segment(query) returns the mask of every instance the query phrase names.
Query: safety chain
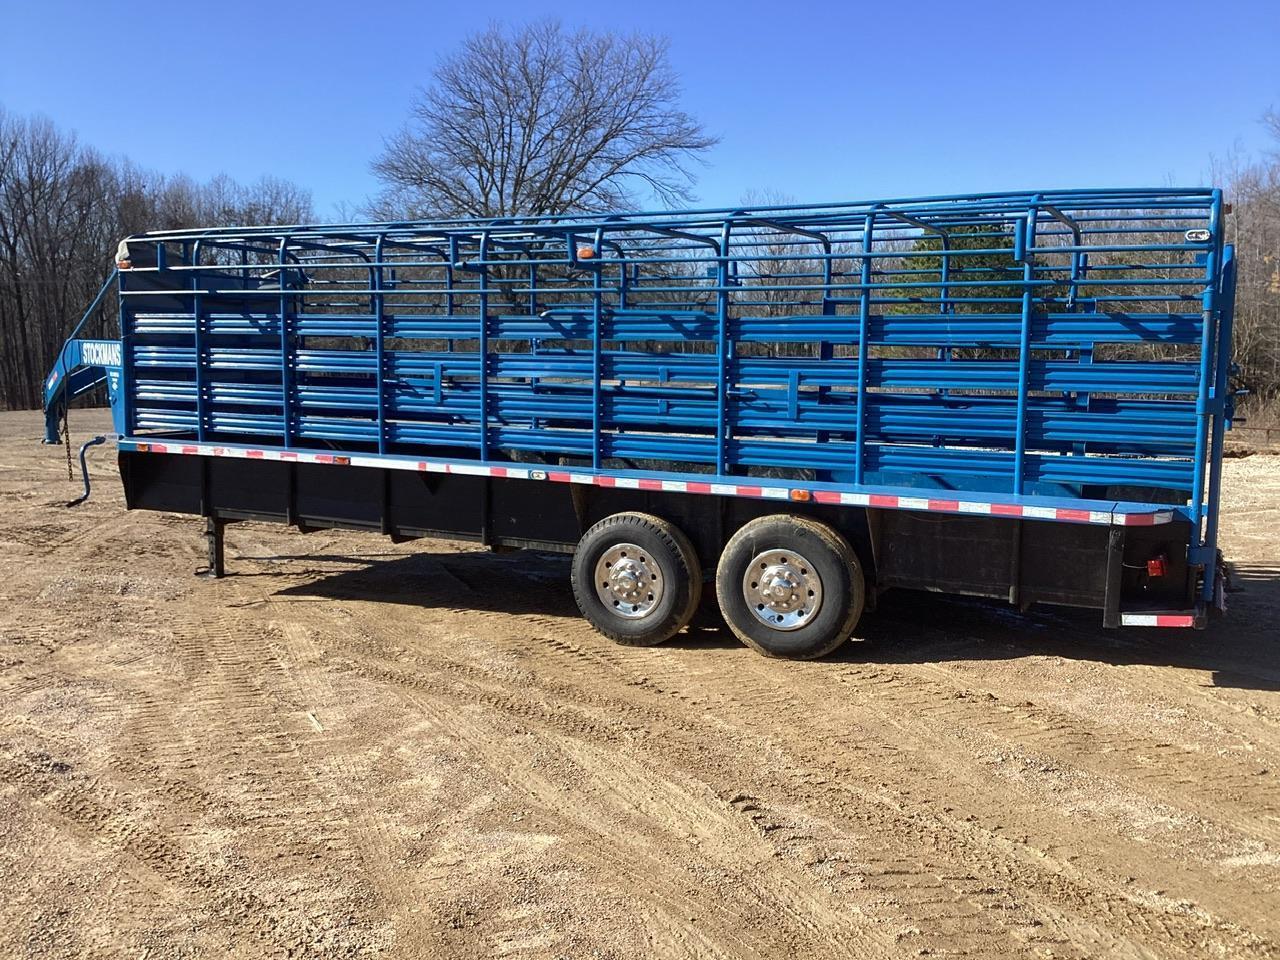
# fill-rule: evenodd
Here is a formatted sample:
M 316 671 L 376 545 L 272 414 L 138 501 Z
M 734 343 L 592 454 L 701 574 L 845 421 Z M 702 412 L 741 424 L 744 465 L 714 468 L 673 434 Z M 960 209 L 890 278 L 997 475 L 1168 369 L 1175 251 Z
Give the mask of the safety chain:
M 65 446 L 67 470 L 68 481 L 74 481 L 72 446 L 69 431 L 69 422 L 68 418 L 69 406 L 69 401 L 64 402 L 62 423 Z

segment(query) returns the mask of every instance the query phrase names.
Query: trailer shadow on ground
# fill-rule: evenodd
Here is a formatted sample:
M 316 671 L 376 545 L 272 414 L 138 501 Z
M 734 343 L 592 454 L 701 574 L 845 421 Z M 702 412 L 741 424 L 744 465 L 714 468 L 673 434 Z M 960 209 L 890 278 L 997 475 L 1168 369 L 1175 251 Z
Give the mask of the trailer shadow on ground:
M 1214 686 L 1264 690 L 1280 690 L 1280 646 L 1275 635 L 1280 605 L 1280 566 L 1251 565 L 1234 568 L 1228 615 L 1213 619 L 1206 631 L 1147 628 L 1101 629 L 1096 611 L 1038 608 L 1023 614 L 1000 602 L 899 590 L 881 596 L 877 610 L 863 617 L 857 642 L 847 644 L 829 658 L 833 661 L 882 664 L 985 660 L 1010 661 L 1031 656 L 1058 656 L 1121 665 L 1171 666 L 1210 671 Z M 306 581 L 275 592 L 280 598 L 372 601 L 527 615 L 578 617 L 569 582 L 570 562 L 568 556 L 522 551 L 508 554 L 462 553 L 283 555 L 256 559 L 274 563 L 350 564 L 350 569 L 315 573 Z M 693 627 L 669 641 L 668 645 L 708 650 L 738 648 L 738 641 L 721 623 L 708 594 Z
M 866 644 L 850 644 L 834 655 L 838 660 L 896 663 L 944 662 L 950 660 L 1007 661 L 1029 656 L 1053 656 L 1118 665 L 1168 666 L 1212 672 L 1212 686 L 1257 690 L 1280 690 L 1280 567 L 1255 565 L 1234 568 L 1226 615 L 1211 617 L 1206 630 L 1126 627 L 1111 631 L 1101 628 L 1097 611 L 1037 607 L 1023 614 L 998 602 L 898 590 L 885 594 L 875 615 L 864 620 Z

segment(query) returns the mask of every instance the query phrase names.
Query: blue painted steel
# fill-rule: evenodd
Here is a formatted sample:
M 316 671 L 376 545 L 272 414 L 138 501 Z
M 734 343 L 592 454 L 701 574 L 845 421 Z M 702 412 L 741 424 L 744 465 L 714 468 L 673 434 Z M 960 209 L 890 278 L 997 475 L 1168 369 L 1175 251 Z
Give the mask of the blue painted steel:
M 729 400 L 732 388 L 730 372 L 735 359 L 733 355 L 736 339 L 731 334 L 730 321 L 729 282 L 727 253 L 729 246 L 732 221 L 726 220 L 721 228 L 715 268 L 717 281 L 716 312 L 716 376 L 714 394 L 716 399 L 715 450 L 715 472 L 722 476 L 729 472 L 729 454 L 728 449 L 730 433 Z
M 592 380 L 591 422 L 592 426 L 592 467 L 598 470 L 602 465 L 600 437 L 604 420 L 603 404 L 604 400 L 601 373 L 602 339 L 604 310 L 603 269 L 598 263 L 590 263 L 585 266 L 592 274 Z M 599 254 L 603 247 L 603 228 L 597 228 L 593 242 L 593 256 Z M 577 258 L 576 248 L 571 255 Z
M 478 341 L 479 409 L 477 417 L 478 424 L 480 461 L 489 460 L 490 439 L 489 386 L 490 381 L 489 318 L 489 274 L 488 253 L 491 235 L 488 231 L 481 231 L 478 250 L 479 262 L 474 268 L 478 277 L 477 300 L 479 313 L 478 322 Z
M 1217 312 L 1219 325 L 1218 339 L 1215 348 L 1215 372 L 1213 388 L 1214 412 L 1211 433 L 1207 504 L 1202 551 L 1199 561 L 1205 565 L 1205 569 L 1216 569 L 1217 561 L 1218 507 L 1221 488 L 1222 461 L 1225 430 L 1229 428 L 1230 378 L 1231 363 L 1230 350 L 1234 312 L 1236 267 L 1234 246 L 1226 243 L 1223 248 L 1222 272 L 1223 280 Z M 1207 605 L 1214 600 L 1215 578 L 1207 576 L 1201 582 L 1201 599 Z
M 1211 387 L 1214 374 L 1212 365 L 1215 342 L 1214 332 L 1219 321 L 1220 285 L 1206 285 L 1201 297 L 1202 315 L 1201 338 L 1198 362 L 1198 388 L 1196 400 L 1197 429 L 1194 459 L 1197 466 L 1192 484 L 1191 501 L 1193 511 L 1192 552 L 1203 546 L 1204 490 L 1206 480 L 1205 453 L 1212 426 L 1211 420 L 1220 418 L 1222 413 L 1222 398 L 1212 399 Z M 1213 241 L 1204 254 L 1206 273 L 1211 276 L 1218 275 L 1224 245 L 1220 224 L 1222 197 L 1220 190 L 1215 189 L 1209 215 L 1208 229 Z
M 281 411 L 279 429 L 282 446 L 287 449 L 292 446 L 292 432 L 293 363 L 288 304 L 288 290 L 284 278 L 288 262 L 288 237 L 281 237 L 278 243 L 277 261 L 281 277 L 278 314 L 274 321 L 277 328 L 280 341 L 279 358 L 281 388 L 277 391 L 256 391 L 247 395 L 231 395 L 235 398 L 254 405 L 278 403 Z M 269 327 L 274 320 L 266 315 L 256 315 L 251 319 L 264 321 Z M 235 318 L 230 318 L 232 323 L 236 322 Z M 221 323 L 217 329 L 221 330 Z
M 861 241 L 860 280 L 858 300 L 859 314 L 857 330 L 857 372 L 854 384 L 856 399 L 854 484 L 865 483 L 866 474 L 865 465 L 866 433 L 865 429 L 867 397 L 868 348 L 870 343 L 870 299 L 872 268 L 871 256 L 877 208 L 873 208 L 865 217 Z
M 644 468 L 650 476 L 766 476 L 849 489 L 899 487 L 1114 502 L 1143 487 L 1153 502 L 1185 504 L 1196 524 L 1195 547 L 1209 547 L 1216 532 L 1218 485 L 1209 471 L 1220 456 L 1231 305 L 1219 190 L 1136 188 L 1012 193 L 723 210 L 172 231 L 129 238 L 128 248 L 156 250 L 119 275 L 128 433 L 288 447 L 568 463 L 600 469 Z
M 60 439 L 59 421 L 67 403 L 101 386 L 105 386 L 113 417 L 113 426 L 117 435 L 123 435 L 125 431 L 125 396 L 123 388 L 122 351 L 121 341 L 71 338 L 65 342 L 54 366 L 44 383 L 45 443 L 56 444 Z
M 1018 354 L 1018 377 L 1016 391 L 1016 412 L 1012 492 L 1017 495 L 1024 492 L 1026 481 L 1025 461 L 1026 455 L 1028 392 L 1030 388 L 1031 348 L 1031 330 L 1035 299 L 1035 251 L 1036 228 L 1042 198 L 1037 195 L 1033 199 L 1025 218 L 1014 221 L 1014 260 L 1023 264 L 1023 282 L 1021 290 L 1020 327 Z
M 378 453 L 386 453 L 386 405 L 384 292 L 383 255 L 385 235 L 379 234 L 374 246 L 371 286 L 376 292 L 371 295 L 371 306 L 374 317 L 375 330 L 376 376 L 378 439 Z
M 59 420 L 65 404 L 103 384 L 107 384 L 116 433 L 125 433 L 126 394 L 123 388 L 122 351 L 117 341 L 110 342 L 110 349 L 90 349 L 90 356 L 85 357 L 85 343 L 109 343 L 80 339 L 79 334 L 102 306 L 108 292 L 117 286 L 118 270 L 112 270 L 63 345 L 43 386 L 43 405 L 45 416 L 44 443 L 55 444 L 60 440 Z
M 204 441 L 208 436 L 208 419 L 205 412 L 206 389 L 205 385 L 210 373 L 206 358 L 212 359 L 212 352 L 206 355 L 204 321 L 202 315 L 203 293 L 201 289 L 202 277 L 197 268 L 190 273 L 192 316 L 192 337 L 193 359 L 192 378 L 195 389 L 194 393 L 195 433 L 197 440 Z M 199 267 L 203 240 L 196 239 L 192 247 L 192 265 Z M 287 428 L 282 438 L 287 441 Z M 164 245 L 157 244 L 157 250 Z

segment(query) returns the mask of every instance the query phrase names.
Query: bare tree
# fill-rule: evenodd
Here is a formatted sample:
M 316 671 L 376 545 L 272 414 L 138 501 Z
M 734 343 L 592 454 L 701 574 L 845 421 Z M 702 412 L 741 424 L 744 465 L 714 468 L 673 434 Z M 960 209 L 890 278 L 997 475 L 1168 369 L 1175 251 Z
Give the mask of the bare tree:
M 204 224 L 235 225 L 305 222 L 313 217 L 309 193 L 289 183 L 268 177 L 245 187 L 223 176 L 203 185 L 183 176 L 167 176 L 142 170 L 127 161 L 106 159 L 45 119 L 17 117 L 0 109 L 0 407 L 38 407 L 43 379 L 64 338 L 102 283 L 120 237 L 139 232 Z M 109 325 L 96 333 L 115 335 Z
M 1238 272 L 1235 323 L 1233 333 L 1233 357 L 1240 367 L 1242 382 L 1257 395 L 1251 406 L 1256 414 L 1263 405 L 1272 406 L 1280 394 L 1280 114 L 1270 110 L 1262 120 L 1276 141 L 1274 147 L 1260 158 L 1249 160 L 1232 158 L 1215 169 L 1215 179 L 1223 184 L 1234 212 L 1226 218 L 1227 239 L 1236 244 Z
M 496 26 L 467 39 L 459 52 L 440 63 L 431 86 L 421 91 L 407 126 L 388 140 L 372 168 L 387 187 L 375 206 L 381 215 L 494 217 L 617 209 L 633 202 L 637 193 L 650 192 L 665 203 L 687 199 L 693 179 L 690 164 L 717 141 L 678 106 L 679 87 L 668 62 L 666 40 L 650 36 L 566 31 L 555 21 L 545 21 L 508 32 Z

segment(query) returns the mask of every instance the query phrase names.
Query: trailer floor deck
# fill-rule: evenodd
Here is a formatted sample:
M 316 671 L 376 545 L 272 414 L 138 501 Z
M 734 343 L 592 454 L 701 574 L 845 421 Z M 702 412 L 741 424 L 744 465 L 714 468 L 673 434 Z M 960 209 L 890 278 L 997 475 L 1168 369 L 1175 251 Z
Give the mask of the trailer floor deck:
M 1280 457 L 1253 456 L 1226 462 L 1222 545 L 1236 572 L 1230 614 L 1206 631 L 1101 631 L 1092 612 L 1015 614 L 997 605 L 902 593 L 864 622 L 866 640 L 815 664 L 765 660 L 713 628 L 653 649 L 614 647 L 576 616 L 564 558 L 488 554 L 431 540 L 397 546 L 364 533 L 301 533 L 252 523 L 228 528 L 228 580 L 193 579 L 203 548 L 198 520 L 124 511 L 113 462 L 98 451 L 94 499 L 73 511 L 59 450 L 39 447 L 39 413 L 0 414 L 0 925 L 0 956 L 69 957 L 287 956 L 556 957 L 1275 956 L 1280 950 L 1280 554 Z M 108 429 L 105 413 L 71 411 L 75 436 Z

